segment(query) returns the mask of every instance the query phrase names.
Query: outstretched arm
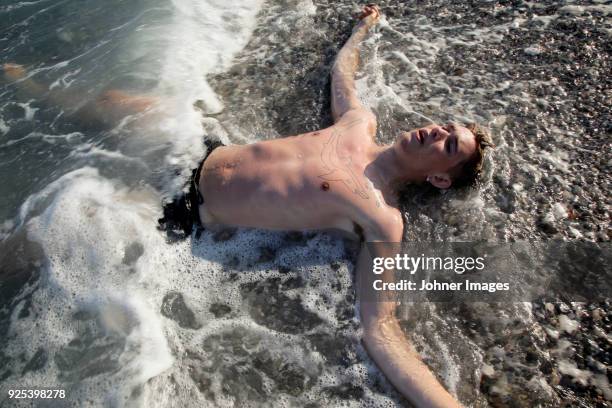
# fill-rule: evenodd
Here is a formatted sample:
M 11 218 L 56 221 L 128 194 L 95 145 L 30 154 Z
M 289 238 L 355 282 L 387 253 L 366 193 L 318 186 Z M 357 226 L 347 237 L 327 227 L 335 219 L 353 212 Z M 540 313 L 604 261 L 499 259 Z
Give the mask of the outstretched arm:
M 418 354 L 404 334 L 395 315 L 396 309 L 396 302 L 391 299 L 382 298 L 375 300 L 371 296 L 363 297 L 368 288 L 360 287 L 359 291 L 361 296 L 360 305 L 361 321 L 364 328 L 363 342 L 367 352 L 387 378 L 396 388 L 400 392 L 417 407 L 453 408 L 461 406 L 457 400 L 447 392 L 427 366 L 422 362 Z M 373 273 L 371 260 L 375 257 L 394 257 L 397 252 L 387 245 L 371 245 L 367 248 L 364 242 L 359 257 L 357 267 L 357 276 L 360 281 L 360 285 L 371 284 L 372 279 L 363 279 Z M 400 242 L 402 232 L 396 233 L 366 234 L 366 239 L 370 242 L 376 241 L 385 242 Z M 385 282 L 393 282 L 393 270 L 387 270 L 379 277 Z M 370 254 L 369 249 L 376 253 Z
M 360 21 L 354 29 L 352 35 L 340 51 L 332 68 L 332 84 L 331 88 L 332 96 L 332 113 L 335 123 L 348 111 L 354 109 L 364 109 L 357 97 L 355 88 L 354 77 L 359 64 L 359 47 L 361 42 L 365 37 L 371 27 L 377 23 L 380 17 L 380 12 L 377 6 L 373 5 L 367 5 L 363 10 L 360 16 Z

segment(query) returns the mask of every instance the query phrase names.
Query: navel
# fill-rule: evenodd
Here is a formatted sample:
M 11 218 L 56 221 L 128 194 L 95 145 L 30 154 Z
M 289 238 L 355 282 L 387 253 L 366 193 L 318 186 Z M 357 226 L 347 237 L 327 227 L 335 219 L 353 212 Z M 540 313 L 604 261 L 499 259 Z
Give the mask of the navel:
M 328 191 L 330 187 L 329 183 L 327 182 L 323 182 L 321 185 L 321 189 L 324 191 Z

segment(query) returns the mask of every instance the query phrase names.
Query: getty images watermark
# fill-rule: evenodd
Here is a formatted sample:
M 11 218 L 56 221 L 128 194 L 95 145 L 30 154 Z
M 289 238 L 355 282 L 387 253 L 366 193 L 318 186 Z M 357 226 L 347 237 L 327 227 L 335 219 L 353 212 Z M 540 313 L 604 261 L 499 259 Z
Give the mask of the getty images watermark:
M 538 242 L 488 243 L 484 242 L 462 243 L 439 242 L 417 243 L 371 243 L 367 244 L 371 273 L 360 277 L 360 295 L 366 300 L 443 301 L 529 301 L 548 298 L 561 298 L 568 301 L 588 301 L 609 298 L 611 294 L 612 276 L 612 256 L 609 243 L 546 241 Z
M 481 271 L 485 269 L 485 261 L 486 255 L 482 257 L 435 257 L 422 255 L 417 257 L 406 254 L 396 254 L 395 257 L 373 257 L 373 273 L 377 275 L 383 274 L 385 270 L 405 271 L 414 276 L 418 270 L 433 271 L 450 271 L 458 274 L 462 274 L 467 271 Z M 508 282 L 472 282 L 468 279 L 462 282 L 440 282 L 436 280 L 430 281 L 426 279 L 420 279 L 420 285 L 416 282 L 408 279 L 386 282 L 382 279 L 377 279 L 372 282 L 374 290 L 400 290 L 439 291 L 458 290 L 482 291 L 495 292 L 501 290 L 509 290 L 510 286 Z

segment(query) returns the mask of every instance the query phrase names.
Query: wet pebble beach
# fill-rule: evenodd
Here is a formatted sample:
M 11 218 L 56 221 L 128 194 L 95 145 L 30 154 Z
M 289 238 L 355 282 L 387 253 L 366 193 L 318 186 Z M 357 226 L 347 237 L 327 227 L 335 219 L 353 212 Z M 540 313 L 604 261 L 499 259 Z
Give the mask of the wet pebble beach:
M 31 78 L 47 86 L 43 96 L 26 95 L 11 81 L 0 82 L 0 369 L 0 405 L 13 403 L 5 399 L 8 389 L 55 387 L 67 390 L 67 406 L 352 406 L 383 407 L 410 406 L 372 363 L 362 345 L 353 274 L 359 244 L 322 232 L 270 232 L 244 229 L 198 230 L 185 240 L 158 230 L 162 202 L 178 192 L 204 151 L 202 137 L 240 144 L 312 131 L 331 125 L 329 73 L 336 54 L 350 35 L 358 8 L 353 1 L 273 0 L 220 5 L 213 1 L 112 1 L 105 5 L 89 1 L 52 4 L 45 1 L 0 4 L 1 62 L 24 63 Z M 611 57 L 612 5 L 602 0 L 532 1 L 381 1 L 383 20 L 363 44 L 357 86 L 359 97 L 378 117 L 377 143 L 392 143 L 399 129 L 407 130 L 433 122 L 479 122 L 490 129 L 496 148 L 487 154 L 485 172 L 477 187 L 442 192 L 425 186 L 405 186 L 401 195 L 406 241 L 589 242 L 609 250 L 612 167 Z M 609 299 L 574 299 L 552 291 L 547 296 L 515 302 L 403 302 L 399 308 L 400 324 L 423 358 L 449 390 L 469 407 L 612 407 L 612 312 Z M 77 114 L 104 90 L 116 88 L 163 99 L 156 119 L 130 117 L 100 125 Z M 55 102 L 53 90 L 67 97 L 61 106 Z

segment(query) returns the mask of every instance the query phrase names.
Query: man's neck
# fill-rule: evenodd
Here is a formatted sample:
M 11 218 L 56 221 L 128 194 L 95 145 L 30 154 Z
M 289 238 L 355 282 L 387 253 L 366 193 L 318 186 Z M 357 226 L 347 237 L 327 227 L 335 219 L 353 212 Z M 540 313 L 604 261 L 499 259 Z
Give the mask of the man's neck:
M 419 173 L 402 164 L 396 154 L 392 145 L 386 145 L 382 146 L 377 146 L 373 153 L 373 159 L 368 167 L 370 172 L 373 172 L 378 179 L 383 185 L 379 187 L 394 191 L 401 186 L 410 183 L 420 183 L 425 179 L 425 175 Z

